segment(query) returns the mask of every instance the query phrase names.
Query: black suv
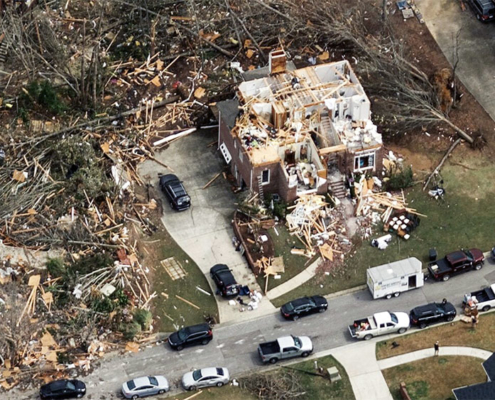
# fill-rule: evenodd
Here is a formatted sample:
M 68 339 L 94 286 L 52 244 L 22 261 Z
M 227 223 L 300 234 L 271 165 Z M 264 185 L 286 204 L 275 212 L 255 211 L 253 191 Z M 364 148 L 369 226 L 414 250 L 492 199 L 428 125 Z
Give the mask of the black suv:
M 455 318 L 456 314 L 456 308 L 450 303 L 445 301 L 441 303 L 432 303 L 425 305 L 417 307 L 410 311 L 410 320 L 412 325 L 415 325 L 422 329 L 426 327 L 431 324 L 444 321 L 451 321 Z
M 239 295 L 241 285 L 237 283 L 231 271 L 227 265 L 223 264 L 217 264 L 210 269 L 210 274 L 216 285 L 222 297 L 226 297 L 235 296 Z
M 492 0 L 468 0 L 471 7 L 475 13 L 478 20 L 482 22 L 488 22 L 493 20 L 495 16 L 495 5 Z
M 195 325 L 193 326 L 185 327 L 174 333 L 169 336 L 168 341 L 171 347 L 176 350 L 181 350 L 185 347 L 198 344 L 207 345 L 213 338 L 211 327 L 206 323 L 202 324 Z
M 321 313 L 327 310 L 328 306 L 328 302 L 324 297 L 320 296 L 314 296 L 310 297 L 305 297 L 294 300 L 287 303 L 283 305 L 280 309 L 282 316 L 287 319 L 297 320 L 301 316 L 302 316 L 317 312 Z
M 171 174 L 167 174 L 160 177 L 160 186 L 162 190 L 169 200 L 171 207 L 178 211 L 182 211 L 186 210 L 190 208 L 191 202 L 190 196 L 187 193 L 182 183 L 176 175 Z
M 41 386 L 40 391 L 40 395 L 41 399 L 62 399 L 77 398 L 81 398 L 85 395 L 86 391 L 86 385 L 82 381 L 76 380 L 68 380 L 64 379 L 62 380 L 57 380 Z

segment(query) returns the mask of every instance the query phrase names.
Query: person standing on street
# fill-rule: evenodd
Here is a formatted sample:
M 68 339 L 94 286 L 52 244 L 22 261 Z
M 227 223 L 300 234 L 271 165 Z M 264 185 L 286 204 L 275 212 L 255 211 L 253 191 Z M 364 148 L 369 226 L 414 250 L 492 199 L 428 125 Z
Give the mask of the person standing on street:
M 437 356 L 439 355 L 439 341 L 436 341 L 434 345 L 434 355 Z

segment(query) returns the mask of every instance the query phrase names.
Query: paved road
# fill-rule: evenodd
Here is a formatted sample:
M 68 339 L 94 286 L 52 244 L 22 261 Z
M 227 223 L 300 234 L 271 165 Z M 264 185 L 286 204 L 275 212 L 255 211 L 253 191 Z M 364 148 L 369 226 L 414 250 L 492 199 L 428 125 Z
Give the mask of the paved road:
M 230 370 L 233 377 L 255 370 L 259 371 L 270 367 L 263 366 L 258 359 L 256 350 L 259 342 L 273 339 L 286 334 L 308 335 L 312 338 L 317 352 L 328 351 L 354 342 L 348 334 L 347 325 L 356 319 L 382 310 L 401 311 L 408 311 L 415 306 L 434 301 L 439 301 L 444 297 L 455 304 L 460 312 L 463 293 L 483 287 L 495 282 L 495 265 L 490 259 L 481 271 L 473 271 L 451 279 L 449 282 L 426 282 L 423 288 L 408 292 L 390 300 L 372 300 L 369 292 L 365 290 L 331 299 L 329 308 L 326 313 L 304 318 L 296 322 L 283 320 L 278 311 L 251 321 L 221 325 L 214 329 L 214 339 L 209 345 L 186 349 L 181 352 L 171 351 L 165 343 L 150 347 L 136 354 L 114 357 L 104 361 L 97 371 L 85 378 L 89 388 L 87 392 L 93 394 L 92 399 L 106 399 L 117 398 L 120 385 L 123 381 L 144 374 L 165 374 L 177 388 L 181 375 L 191 369 L 209 366 L 225 366 Z M 9 399 L 19 399 L 18 395 Z
M 493 45 L 495 40 L 495 23 L 484 24 L 478 21 L 469 6 L 465 11 L 461 10 L 459 1 L 447 0 L 417 0 L 416 2 L 424 17 L 426 25 L 444 54 L 452 65 L 454 61 L 454 39 L 460 30 L 458 50 L 459 62 L 456 74 L 466 87 L 493 119 L 495 119 L 495 74 L 493 70 L 495 63 L 495 54 Z

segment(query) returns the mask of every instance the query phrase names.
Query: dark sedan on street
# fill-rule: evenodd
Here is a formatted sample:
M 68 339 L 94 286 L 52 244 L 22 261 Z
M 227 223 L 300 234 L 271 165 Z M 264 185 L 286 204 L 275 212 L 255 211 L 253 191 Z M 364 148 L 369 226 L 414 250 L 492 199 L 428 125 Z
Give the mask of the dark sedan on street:
M 81 398 L 85 395 L 86 391 L 86 385 L 82 381 L 76 380 L 71 380 L 64 379 L 60 380 L 56 380 L 42 386 L 41 385 L 40 391 L 40 395 L 41 399 L 60 399 Z
M 307 296 L 289 302 L 283 305 L 280 310 L 283 317 L 287 319 L 298 320 L 299 317 L 318 312 L 321 313 L 327 310 L 328 306 L 328 302 L 324 297 L 320 296 L 316 296 L 308 297 Z

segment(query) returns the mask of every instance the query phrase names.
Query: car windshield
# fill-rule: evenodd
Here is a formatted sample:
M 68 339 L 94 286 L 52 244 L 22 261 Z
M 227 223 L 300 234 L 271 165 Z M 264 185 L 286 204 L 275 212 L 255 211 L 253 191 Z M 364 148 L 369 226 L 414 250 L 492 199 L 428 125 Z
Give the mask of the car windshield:
M 194 380 L 197 381 L 202 377 L 201 370 L 195 370 L 192 375 Z
M 467 257 L 468 257 L 470 261 L 474 260 L 474 257 L 470 251 L 466 250 L 465 253 Z
M 151 376 L 149 378 L 150 383 L 154 386 L 158 386 L 158 382 L 156 378 Z
M 127 387 L 130 389 L 128 390 L 133 390 L 136 386 L 134 380 L 129 381 L 127 383 Z
M 216 368 L 217 374 L 221 376 L 225 375 L 224 374 L 223 369 L 221 368 Z
M 188 336 L 188 332 L 187 332 L 186 328 L 184 328 L 178 331 L 178 336 L 180 340 L 186 340 Z
M 66 384 L 67 389 L 75 391 L 73 390 L 76 390 L 75 386 L 71 381 L 67 381 L 67 386 Z
M 296 346 L 296 347 L 301 348 L 302 342 L 301 344 L 301 340 L 298 337 L 294 336 L 293 335 L 294 342 Z
M 391 318 L 392 322 L 396 323 L 397 325 L 398 321 L 398 320 L 395 314 L 394 313 L 390 313 Z

